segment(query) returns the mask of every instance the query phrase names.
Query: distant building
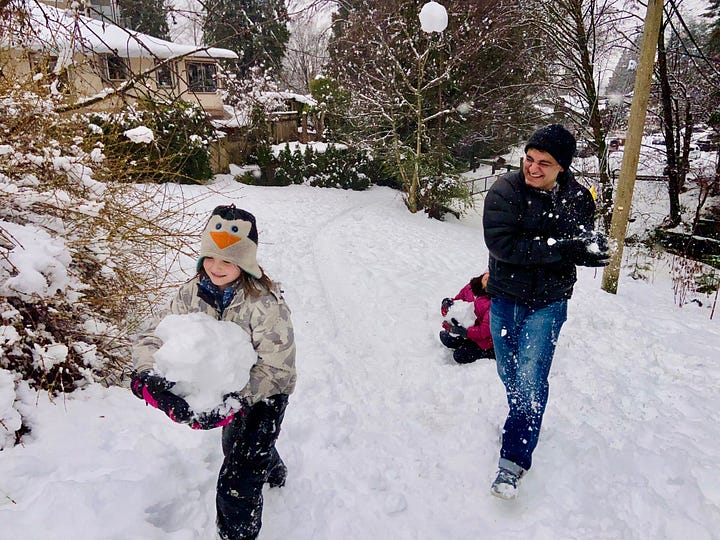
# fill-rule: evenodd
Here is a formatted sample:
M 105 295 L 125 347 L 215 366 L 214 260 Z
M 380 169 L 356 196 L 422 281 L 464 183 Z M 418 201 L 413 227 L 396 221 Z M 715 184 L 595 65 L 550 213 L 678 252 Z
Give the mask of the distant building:
M 110 17 L 117 18 L 117 9 L 113 0 L 92 0 L 94 19 L 63 7 L 66 2 L 50 2 L 62 7 L 37 2 L 28 2 L 29 24 L 13 24 L 11 35 L 3 36 L 0 47 L 9 52 L 9 58 L 2 67 L 3 75 L 20 79 L 45 77 L 55 81 L 57 91 L 67 94 L 75 103 L 91 102 L 105 94 L 113 96 L 88 106 L 92 110 L 112 110 L 121 102 L 141 96 L 171 99 L 178 98 L 197 103 L 211 116 L 222 117 L 224 113 L 222 98 L 218 92 L 217 63 L 219 59 L 237 59 L 237 54 L 231 50 L 219 48 L 202 48 L 174 43 L 120 27 L 105 20 L 94 10 L 99 9 Z M 124 89 L 122 95 L 113 95 L 117 89 Z
M 124 28 L 112 22 L 120 19 L 116 0 L 86 0 L 82 12 L 67 7 L 71 2 L 58 0 L 26 1 L 28 12 L 27 24 L 13 23 L 11 33 L 0 38 L 0 76 L 51 85 L 52 91 L 66 95 L 69 101 L 84 110 L 101 111 L 121 110 L 127 102 L 142 98 L 163 101 L 181 99 L 199 104 L 217 129 L 227 134 L 213 148 L 213 169 L 217 172 L 228 171 L 228 164 L 246 158 L 248 150 L 245 134 L 250 112 L 226 106 L 219 90 L 218 61 L 238 59 L 238 54 L 228 49 L 178 44 Z M 273 143 L 314 140 L 322 137 L 322 128 L 306 111 L 316 103 L 308 96 L 273 91 L 258 98 L 273 103 L 267 107 L 269 130 Z

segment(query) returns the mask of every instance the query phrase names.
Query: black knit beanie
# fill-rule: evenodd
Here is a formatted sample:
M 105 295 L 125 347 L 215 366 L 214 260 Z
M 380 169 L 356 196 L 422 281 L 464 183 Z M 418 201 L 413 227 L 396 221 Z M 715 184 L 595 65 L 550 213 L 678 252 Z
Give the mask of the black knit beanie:
M 576 151 L 576 141 L 573 135 L 560 124 L 552 124 L 539 129 L 532 134 L 525 147 L 525 153 L 531 148 L 546 152 L 553 156 L 564 170 L 568 170 Z

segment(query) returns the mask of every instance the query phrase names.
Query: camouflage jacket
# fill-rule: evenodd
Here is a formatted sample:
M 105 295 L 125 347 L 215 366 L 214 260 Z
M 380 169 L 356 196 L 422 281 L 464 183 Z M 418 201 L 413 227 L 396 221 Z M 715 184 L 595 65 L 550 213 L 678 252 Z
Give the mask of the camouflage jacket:
M 240 393 L 252 404 L 277 394 L 289 394 L 293 392 L 296 380 L 294 335 L 290 310 L 283 299 L 279 286 L 257 297 L 246 297 L 242 289 L 238 290 L 221 316 L 216 308 L 198 294 L 199 279 L 195 277 L 182 285 L 174 298 L 154 319 L 148 322 L 134 340 L 132 351 L 134 367 L 138 371 L 151 370 L 154 365 L 153 355 L 162 346 L 162 342 L 154 333 L 155 329 L 165 316 L 171 314 L 205 313 L 220 320 L 234 322 L 243 328 L 250 336 L 252 344 L 257 353 L 257 360 L 251 369 L 249 381 Z

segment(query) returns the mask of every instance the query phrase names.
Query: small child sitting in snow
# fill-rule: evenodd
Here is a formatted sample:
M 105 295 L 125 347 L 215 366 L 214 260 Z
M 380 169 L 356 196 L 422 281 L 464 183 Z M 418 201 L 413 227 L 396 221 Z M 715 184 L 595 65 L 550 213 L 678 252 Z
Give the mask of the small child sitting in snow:
M 196 276 L 182 285 L 173 299 L 160 316 L 148 323 L 133 346 L 134 373 L 130 388 L 136 396 L 164 412 L 173 420 L 197 429 L 222 428 L 223 463 L 219 473 L 216 499 L 218 536 L 223 539 L 257 538 L 261 525 L 263 483 L 269 483 L 271 487 L 284 485 L 287 470 L 275 447 L 289 396 L 295 388 L 295 346 L 290 311 L 283 298 L 279 285 L 271 280 L 257 263 L 258 234 L 255 217 L 248 212 L 231 205 L 215 207 L 203 231 Z M 198 358 L 178 358 L 173 370 L 163 369 L 162 350 L 174 336 L 163 333 L 163 325 L 173 317 L 188 317 L 192 315 L 213 319 L 216 324 L 229 324 L 245 333 L 251 359 L 246 364 L 242 344 L 234 351 L 235 371 L 244 371 L 245 379 L 237 378 L 237 387 L 221 396 L 222 403 L 210 411 L 193 411 L 191 397 L 182 390 L 195 385 L 200 381 L 166 380 L 181 372 L 182 364 Z M 221 340 L 229 340 L 232 333 L 226 329 Z M 174 348 L 177 357 L 185 356 Z
M 453 349 L 453 358 L 458 363 L 464 364 L 473 362 L 480 358 L 487 358 L 494 359 L 495 357 L 489 322 L 491 301 L 485 289 L 490 274 L 486 272 L 480 276 L 472 278 L 453 299 L 447 298 L 443 299 L 441 309 L 444 320 L 442 324 L 443 328 L 439 335 L 441 342 L 447 347 Z

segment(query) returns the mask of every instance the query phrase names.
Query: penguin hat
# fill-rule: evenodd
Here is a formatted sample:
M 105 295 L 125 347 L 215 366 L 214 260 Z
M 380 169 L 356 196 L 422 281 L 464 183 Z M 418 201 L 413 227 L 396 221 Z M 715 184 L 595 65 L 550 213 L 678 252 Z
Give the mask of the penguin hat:
M 257 262 L 257 256 L 258 235 L 255 217 L 247 211 L 237 208 L 233 205 L 219 206 L 214 209 L 202 233 L 199 259 L 197 263 L 197 270 L 201 269 L 204 258 L 211 257 L 234 264 L 257 279 L 262 278 L 262 271 Z

